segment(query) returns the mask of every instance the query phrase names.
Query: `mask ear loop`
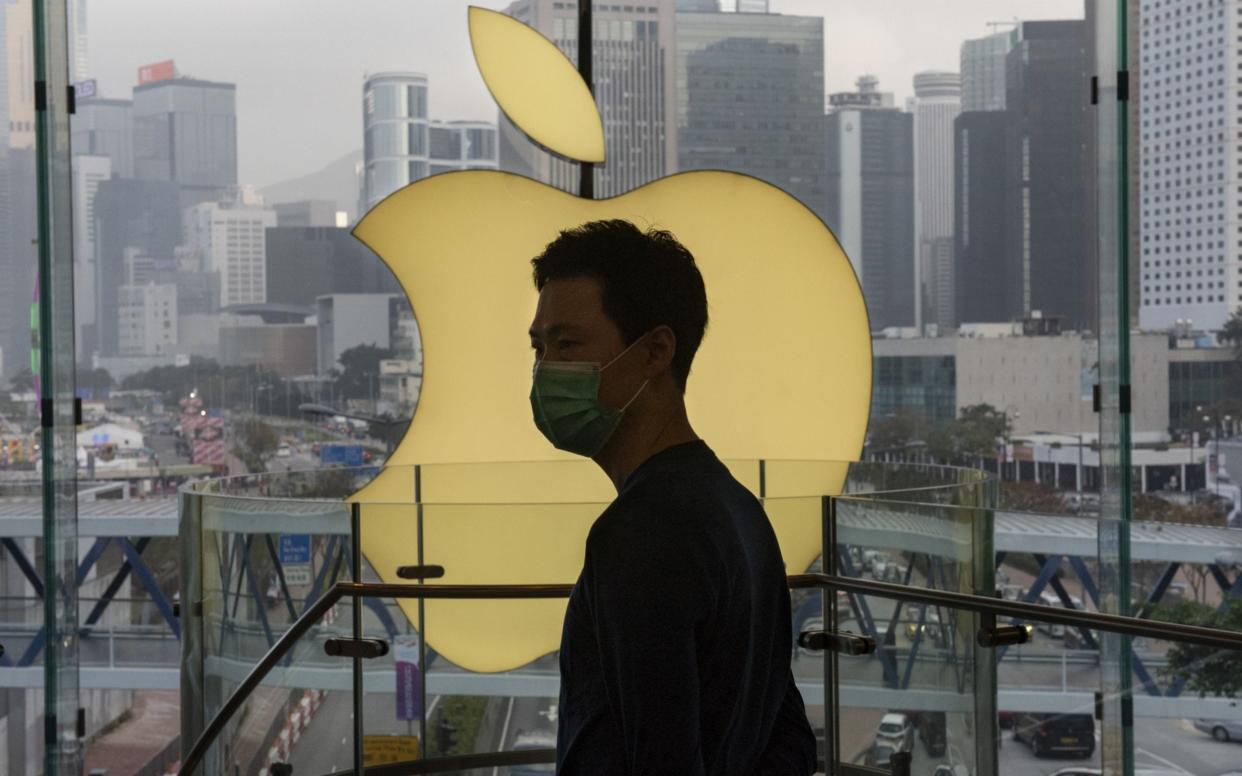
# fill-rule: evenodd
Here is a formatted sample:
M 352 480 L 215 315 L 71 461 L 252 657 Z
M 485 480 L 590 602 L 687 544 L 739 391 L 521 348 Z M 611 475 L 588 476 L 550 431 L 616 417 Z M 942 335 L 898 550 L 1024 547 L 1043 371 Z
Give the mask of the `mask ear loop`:
M 624 413 L 628 408 L 643 392 L 650 382 L 650 378 L 647 378 L 637 391 L 625 405 L 620 408 L 619 412 Z

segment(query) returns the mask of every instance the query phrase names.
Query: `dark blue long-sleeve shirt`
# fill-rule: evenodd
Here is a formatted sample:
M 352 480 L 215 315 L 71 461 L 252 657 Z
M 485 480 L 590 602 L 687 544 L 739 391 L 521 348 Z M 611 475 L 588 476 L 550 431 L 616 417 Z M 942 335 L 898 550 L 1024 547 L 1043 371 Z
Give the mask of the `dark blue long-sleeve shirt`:
M 562 680 L 558 716 L 557 773 L 561 776 L 807 776 L 815 771 L 816 745 L 791 669 L 790 603 L 781 554 L 772 528 L 758 500 L 733 478 L 704 442 L 695 441 L 661 451 L 636 469 L 592 528 L 587 541 L 584 568 L 569 599 L 560 654 Z

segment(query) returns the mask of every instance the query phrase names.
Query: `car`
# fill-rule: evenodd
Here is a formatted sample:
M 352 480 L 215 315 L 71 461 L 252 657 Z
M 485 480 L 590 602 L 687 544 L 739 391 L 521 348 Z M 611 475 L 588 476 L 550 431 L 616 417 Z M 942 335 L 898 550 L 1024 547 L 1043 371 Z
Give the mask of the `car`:
M 1201 718 L 1193 720 L 1192 725 L 1198 730 L 1208 734 L 1218 741 L 1225 742 L 1233 740 L 1242 741 L 1242 719 L 1232 719 L 1234 720 Z
M 1052 755 L 1069 755 L 1085 758 L 1091 757 L 1095 750 L 1095 722 L 1092 714 L 1022 713 L 1015 719 L 1013 736 L 1015 741 L 1027 743 L 1036 757 L 1044 757 Z
M 292 456 L 292 450 L 288 444 L 281 444 L 276 451 L 276 457 L 281 458 L 287 458 Z
M 876 743 L 891 742 L 899 751 L 911 751 L 913 744 L 914 732 L 910 717 L 903 713 L 890 712 L 884 715 L 875 732 L 875 739 Z
M 892 757 L 900 750 L 891 742 L 880 741 L 876 740 L 866 752 L 864 759 L 864 765 L 875 768 L 890 768 Z
M 947 746 L 946 714 L 938 710 L 919 713 L 916 718 L 916 726 L 919 738 L 929 755 L 935 757 L 941 756 L 945 753 Z
M 515 738 L 513 752 L 535 750 L 556 749 L 556 737 L 553 732 L 541 730 L 520 732 Z M 509 776 L 544 776 L 555 772 L 555 762 L 543 762 L 514 765 L 509 768 Z
M 1015 712 L 1006 710 L 1000 710 L 998 713 L 998 725 L 1003 730 L 1008 730 L 1013 728 L 1017 715 Z

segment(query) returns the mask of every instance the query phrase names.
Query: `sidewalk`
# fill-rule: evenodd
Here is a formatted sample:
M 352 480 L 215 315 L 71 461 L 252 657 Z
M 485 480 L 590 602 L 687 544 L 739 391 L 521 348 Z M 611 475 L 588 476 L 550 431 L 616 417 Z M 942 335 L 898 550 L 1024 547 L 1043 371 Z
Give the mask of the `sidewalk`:
M 86 746 L 84 772 L 88 773 L 93 769 L 105 769 L 110 776 L 126 776 L 136 773 L 167 749 L 179 735 L 179 692 L 174 690 L 135 691 L 130 718 Z

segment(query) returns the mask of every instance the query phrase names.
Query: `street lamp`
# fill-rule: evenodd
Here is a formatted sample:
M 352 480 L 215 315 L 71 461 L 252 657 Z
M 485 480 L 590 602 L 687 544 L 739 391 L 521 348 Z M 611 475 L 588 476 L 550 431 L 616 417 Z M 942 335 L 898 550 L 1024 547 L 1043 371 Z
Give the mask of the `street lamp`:
M 365 422 L 370 426 L 375 425 L 384 428 L 384 439 L 386 447 L 386 458 L 390 457 L 394 447 L 391 431 L 393 427 L 410 422 L 408 418 L 395 418 L 386 413 L 379 416 L 349 413 L 326 405 L 311 403 L 303 403 L 298 405 L 298 409 L 302 412 L 313 415 L 338 416 Z

